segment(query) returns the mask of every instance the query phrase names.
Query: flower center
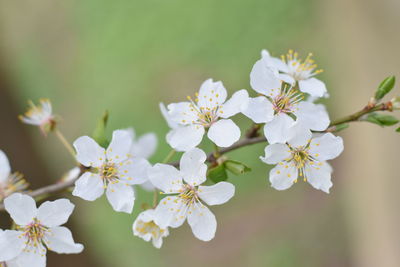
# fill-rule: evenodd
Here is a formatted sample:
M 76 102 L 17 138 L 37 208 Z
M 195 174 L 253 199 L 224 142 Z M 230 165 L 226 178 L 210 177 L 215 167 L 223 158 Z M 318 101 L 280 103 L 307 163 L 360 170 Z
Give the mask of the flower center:
M 103 165 L 101 171 L 101 176 L 104 178 L 102 179 L 110 180 L 116 178 L 118 171 L 115 167 L 115 164 L 111 164 L 107 163 L 108 164 Z
M 147 222 L 139 221 L 136 227 L 136 229 L 140 234 L 144 235 L 148 233 L 152 233 L 151 234 L 154 239 L 156 239 L 166 231 L 160 228 L 157 224 L 154 223 L 154 221 Z
M 222 113 L 223 112 L 219 110 L 220 106 L 212 107 L 214 108 L 204 107 L 200 107 L 195 103 L 199 101 L 198 100 L 197 97 L 194 102 L 190 96 L 187 97 L 191 104 L 191 111 L 197 113 L 197 117 L 198 117 L 197 121 L 195 121 L 192 123 L 201 125 L 205 127 L 210 127 L 213 123 L 217 121 L 219 117 L 218 112 Z M 196 96 L 198 95 L 197 93 Z
M 304 99 L 304 95 L 298 90 L 294 88 L 287 84 L 284 84 L 279 95 L 278 95 L 272 100 L 273 108 L 275 112 L 275 114 L 282 113 L 293 113 L 296 111 L 296 107 L 298 103 Z
M 307 79 L 320 73 L 324 71 L 322 69 L 314 70 L 317 68 L 317 64 L 315 64 L 315 62 L 312 58 L 312 53 L 309 53 L 305 60 L 303 61 L 302 59 L 298 58 L 298 53 L 293 51 L 294 50 L 289 50 L 289 51 L 286 55 L 282 55 L 281 57 L 282 61 L 286 63 L 289 69 L 289 74 L 296 80 L 302 80 Z
M 186 205 L 190 205 L 194 203 L 199 201 L 199 199 L 197 195 L 197 191 L 195 187 L 191 186 L 192 185 L 185 184 L 181 190 L 181 192 L 179 195 L 179 196 Z
M 28 188 L 29 185 L 23 177 L 23 175 L 17 172 L 12 174 L 7 178 L 7 179 L 4 184 L 0 184 L 0 201 L 14 192 L 19 192 L 23 191 Z
M 308 180 L 305 174 L 305 168 L 309 165 L 314 165 L 316 160 L 309 154 L 309 148 L 308 144 L 307 146 L 295 148 L 289 146 L 291 151 L 291 156 L 287 161 L 292 163 L 297 169 L 300 177 L 303 177 L 304 181 Z
M 39 248 L 43 245 L 44 238 L 46 233 L 50 232 L 50 230 L 46 227 L 42 225 L 41 225 L 40 221 L 39 221 L 35 218 L 32 223 L 31 223 L 22 229 L 24 233 L 22 235 L 27 239 L 27 243 L 26 244 L 31 247 L 38 249 Z

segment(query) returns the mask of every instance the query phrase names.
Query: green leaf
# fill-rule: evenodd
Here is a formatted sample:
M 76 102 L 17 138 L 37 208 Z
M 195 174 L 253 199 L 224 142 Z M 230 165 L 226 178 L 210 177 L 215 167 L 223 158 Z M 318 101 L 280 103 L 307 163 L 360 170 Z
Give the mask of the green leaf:
M 382 99 L 384 96 L 392 90 L 395 84 L 395 76 L 389 76 L 382 81 L 378 87 L 375 94 L 375 99 L 378 100 Z
M 391 126 L 399 122 L 400 121 L 396 118 L 390 115 L 386 115 L 377 113 L 370 113 L 365 120 L 366 121 L 382 126 Z
M 251 171 L 251 168 L 244 164 L 240 162 L 232 160 L 226 160 L 224 163 L 227 170 L 228 170 L 234 174 L 237 175 L 243 174 Z
M 107 125 L 109 115 L 108 111 L 105 111 L 103 115 L 99 120 L 92 134 L 92 138 L 101 146 L 103 147 L 107 147 L 109 143 L 109 141 L 106 136 L 105 134 L 105 130 Z
M 336 125 L 335 128 L 335 132 L 338 132 L 343 130 L 349 127 L 349 124 L 347 123 L 341 123 L 343 124 Z
M 400 132 L 400 127 L 396 129 L 396 132 Z
M 217 183 L 222 181 L 226 181 L 228 178 L 224 163 L 208 170 L 207 177 L 211 179 L 214 183 Z

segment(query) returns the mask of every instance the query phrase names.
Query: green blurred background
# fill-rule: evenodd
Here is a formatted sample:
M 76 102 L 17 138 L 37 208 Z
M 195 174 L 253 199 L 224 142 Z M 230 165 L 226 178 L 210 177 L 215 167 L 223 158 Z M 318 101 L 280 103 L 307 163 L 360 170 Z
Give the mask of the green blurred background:
M 132 1 L 116 0 L 57 1 L 1 0 L 0 5 L 0 51 L 2 123 L 0 134 L 0 148 L 10 155 L 13 167 L 25 173 L 34 188 L 54 181 L 72 166 L 73 162 L 54 137 L 43 138 L 36 129 L 18 124 L 16 115 L 24 111 L 27 99 L 51 98 L 56 112 L 64 118 L 60 127 L 70 141 L 82 135 L 90 134 L 105 109 L 111 112 L 108 134 L 114 129 L 133 126 L 140 135 L 153 130 L 159 137 L 159 148 L 151 162 L 158 162 L 170 151 L 164 140 L 168 128 L 158 109 L 158 102 L 178 102 L 197 91 L 202 81 L 209 78 L 222 81 L 230 93 L 243 88 L 249 89 L 249 71 L 264 47 L 277 56 L 292 48 L 304 55 L 313 51 L 318 65 L 326 71 L 319 77 L 326 81 L 331 97 L 328 105 L 332 118 L 355 111 L 366 103 L 379 82 L 389 74 L 399 74 L 399 1 L 352 0 L 348 1 L 284 0 L 206 0 L 200 1 L 164 0 Z M 264 145 L 255 145 L 230 154 L 230 158 L 245 161 L 254 171 L 240 177 L 232 176 L 230 180 L 237 188 L 235 197 L 228 204 L 213 208 L 218 220 L 217 238 L 208 243 L 196 240 L 187 226 L 172 230 L 161 251 L 131 234 L 131 226 L 143 202 L 151 199 L 151 195 L 139 189 L 134 215 L 114 213 L 105 199 L 90 203 L 71 197 L 77 206 L 71 223 L 78 240 L 87 246 L 83 255 L 50 257 L 49 266 L 216 266 L 325 266 L 399 266 L 400 234 L 398 227 L 400 220 L 398 189 L 400 185 L 397 167 L 400 137 L 392 130 L 363 124 L 355 124 L 343 134 L 346 146 L 344 154 L 333 162 L 335 169 L 331 194 L 327 195 L 302 182 L 283 193 L 273 190 L 267 181 L 268 167 L 257 159 L 264 149 Z M 238 115 L 237 120 L 244 131 L 252 123 Z

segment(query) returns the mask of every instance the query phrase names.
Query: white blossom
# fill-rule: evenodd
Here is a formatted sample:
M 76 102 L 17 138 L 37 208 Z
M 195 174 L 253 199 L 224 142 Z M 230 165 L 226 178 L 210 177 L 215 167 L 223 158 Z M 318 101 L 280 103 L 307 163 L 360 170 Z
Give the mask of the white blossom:
M 304 101 L 304 93 L 289 84 L 282 82 L 277 72 L 269 63 L 260 58 L 254 65 L 250 75 L 250 82 L 253 89 L 260 94 L 258 97 L 250 98 L 247 106 L 243 109 L 242 113 L 251 119 L 256 123 L 266 123 L 264 127 L 264 133 L 269 143 L 284 143 L 294 135 L 291 129 L 294 129 L 295 122 L 297 122 L 297 128 L 309 132 L 310 130 L 319 131 L 323 131 L 328 127 L 330 122 L 328 113 L 322 104 L 315 104 L 308 101 Z
M 321 68 L 316 70 L 317 66 L 312 58 L 312 53 L 309 53 L 305 60 L 303 60 L 298 57 L 298 53 L 291 50 L 285 55 L 280 57 L 282 59 L 271 57 L 267 50 L 262 50 L 262 59 L 266 65 L 275 68 L 280 72 L 279 77 L 286 82 L 290 84 L 293 84 L 297 82 L 300 90 L 301 91 L 308 94 L 313 97 L 327 97 L 327 91 L 326 87 L 324 83 L 318 79 L 314 78 L 314 76 L 322 72 Z
M 75 243 L 69 229 L 65 227 L 60 226 L 66 223 L 75 206 L 68 199 L 61 199 L 54 201 L 50 201 L 44 202 L 38 209 L 33 198 L 29 196 L 19 193 L 15 193 L 4 200 L 5 208 L 17 226 L 16 230 L 8 230 L 0 232 L 0 262 L 6 262 L 8 267 L 20 267 L 24 266 L 35 267 L 42 267 L 46 266 L 46 254 L 48 249 L 57 253 L 73 254 L 83 252 L 83 245 Z
M 168 105 L 168 114 L 166 117 L 168 123 L 172 129 L 167 136 L 167 141 L 175 150 L 182 151 L 186 151 L 197 146 L 201 141 L 206 131 L 208 138 L 218 146 L 222 147 L 226 147 L 230 146 L 240 138 L 240 128 L 229 118 L 241 111 L 242 106 L 246 105 L 248 98 L 248 94 L 246 90 L 241 90 L 234 93 L 231 99 L 227 100 L 227 92 L 221 81 L 215 82 L 211 79 L 207 79 L 201 86 L 195 100 L 189 97 L 187 102 L 175 103 Z M 161 104 L 161 109 L 163 113 L 163 107 Z
M 155 214 L 155 209 L 149 209 L 140 213 L 136 219 L 133 224 L 133 231 L 134 235 L 139 237 L 148 242 L 151 240 L 154 247 L 161 248 L 163 242 L 163 238 L 168 236 L 169 232 L 167 227 L 162 228 L 154 222 Z
M 19 192 L 23 191 L 27 189 L 29 184 L 27 183 L 23 177 L 23 175 L 17 172 L 15 173 L 11 173 L 11 167 L 8 159 L 4 152 L 0 149 L 0 202 L 5 198 L 15 192 Z
M 309 182 L 315 188 L 328 193 L 332 185 L 331 179 L 332 167 L 325 161 L 333 159 L 339 156 L 343 150 L 343 141 L 341 137 L 337 137 L 330 133 L 319 135 L 302 142 L 289 140 L 287 144 L 276 144 L 268 145 L 265 149 L 265 157 L 261 157 L 262 161 L 268 164 L 277 164 L 270 172 L 269 179 L 273 188 L 279 190 L 284 190 L 290 188 L 299 178 Z
M 55 115 L 52 114 L 52 107 L 51 103 L 49 99 L 40 99 L 40 105 L 36 106 L 32 101 L 29 101 L 30 108 L 28 110 L 24 115 L 20 115 L 19 117 L 21 121 L 27 124 L 38 126 L 45 135 L 54 128 L 55 124 L 56 124 Z
M 198 148 L 194 148 L 184 153 L 180 161 L 180 171 L 171 165 L 161 164 L 157 164 L 149 170 L 149 177 L 153 184 L 165 194 L 169 195 L 161 200 L 155 210 L 154 221 L 159 227 L 164 228 L 169 226 L 173 228 L 181 226 L 184 222 L 187 219 L 194 235 L 199 239 L 204 241 L 208 241 L 214 238 L 216 230 L 217 224 L 214 214 L 208 208 L 205 204 L 212 205 L 219 205 L 224 203 L 233 197 L 235 189 L 231 183 L 225 182 L 220 182 L 211 186 L 201 186 L 206 180 L 207 165 L 205 164 L 206 158 L 206 154 Z
M 151 166 L 146 159 L 133 157 L 130 153 L 132 142 L 131 135 L 125 130 L 115 130 L 110 144 L 106 150 L 98 145 L 92 138 L 85 136 L 78 138 L 73 144 L 77 152 L 76 159 L 84 166 L 88 168 L 75 183 L 75 187 L 72 194 L 89 201 L 93 201 L 100 197 L 106 190 L 106 195 L 110 203 L 115 211 L 131 213 L 133 208 L 135 197 L 132 185 L 144 183 L 147 179 L 147 169 Z

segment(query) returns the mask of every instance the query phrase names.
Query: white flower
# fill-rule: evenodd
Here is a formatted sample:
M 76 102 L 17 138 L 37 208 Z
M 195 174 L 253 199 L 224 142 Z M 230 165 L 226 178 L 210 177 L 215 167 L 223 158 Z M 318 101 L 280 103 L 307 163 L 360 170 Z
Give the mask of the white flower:
M 265 149 L 265 157 L 261 157 L 261 160 L 268 164 L 277 164 L 270 172 L 269 178 L 272 186 L 278 190 L 284 190 L 289 188 L 301 177 L 304 181 L 308 181 L 313 187 L 328 193 L 332 185 L 331 178 L 332 169 L 326 161 L 333 159 L 340 155 L 343 150 L 343 141 L 341 137 L 337 137 L 330 133 L 320 135 L 301 143 L 297 141 L 294 146 L 290 139 L 288 144 L 276 144 L 268 145 Z
M 7 157 L 4 152 L 0 149 L 0 202 L 5 198 L 15 192 L 19 192 L 23 191 L 28 188 L 28 184 L 23 177 L 23 175 L 17 172 L 15 173 L 11 173 L 11 168 Z
M 117 130 L 113 132 L 113 136 L 110 144 L 106 150 L 98 145 L 92 138 L 85 136 L 78 138 L 73 144 L 77 152 L 76 158 L 80 163 L 88 168 L 75 183 L 75 187 L 72 194 L 89 201 L 93 201 L 103 195 L 105 188 L 107 198 L 115 211 L 131 213 L 133 208 L 135 198 L 133 189 L 131 185 L 144 183 L 147 179 L 147 170 L 150 166 L 147 160 L 140 158 L 133 158 L 129 153 L 131 148 L 132 140 L 129 134 L 126 130 Z
M 270 144 L 277 143 L 284 143 L 293 136 L 292 127 L 295 123 L 294 117 L 304 131 L 314 130 L 315 131 L 323 131 L 328 127 L 330 122 L 328 114 L 325 108 L 322 104 L 316 104 L 307 101 L 303 101 L 304 97 L 303 93 L 290 85 L 282 82 L 275 71 L 263 59 L 259 59 L 254 65 L 250 75 L 250 82 L 253 89 L 261 95 L 257 97 L 249 99 L 248 104 L 243 110 L 243 114 L 250 118 L 256 123 L 266 123 L 264 127 L 264 133 L 267 139 Z
M 15 193 L 4 200 L 5 208 L 17 226 L 17 230 L 7 230 L 0 234 L 0 262 L 5 261 L 9 267 L 19 266 L 40 267 L 46 266 L 46 252 L 49 250 L 59 253 L 73 254 L 83 252 L 83 245 L 75 243 L 69 229 L 65 227 L 60 226 L 66 223 L 75 206 L 68 199 L 61 199 L 54 201 L 50 201 L 44 202 L 38 209 L 33 198 L 19 193 Z
M 153 184 L 165 194 L 172 195 L 162 199 L 155 210 L 154 222 L 162 228 L 169 226 L 175 228 L 181 226 L 187 218 L 189 224 L 195 236 L 199 239 L 204 241 L 208 241 L 214 238 L 217 225 L 214 214 L 203 204 L 214 205 L 223 204 L 233 197 L 235 189 L 231 183 L 225 182 L 220 182 L 211 186 L 199 186 L 206 181 L 207 164 L 205 164 L 206 158 L 206 154 L 198 148 L 193 149 L 184 153 L 180 161 L 180 171 L 170 165 L 162 164 L 156 164 L 153 168 L 149 170 L 149 177 Z
M 298 53 L 293 51 L 294 50 L 289 50 L 288 54 L 284 56 L 281 56 L 281 59 L 271 57 L 267 50 L 262 50 L 262 59 L 268 66 L 276 68 L 280 73 L 280 78 L 288 83 L 293 84 L 297 81 L 300 91 L 307 93 L 314 97 L 323 97 L 327 96 L 327 90 L 325 84 L 321 81 L 313 77 L 323 71 L 320 69 L 316 70 L 317 66 L 312 58 L 311 60 L 312 55 L 310 52 L 304 61 L 298 57 Z
M 168 236 L 169 232 L 167 227 L 161 228 L 156 224 L 154 220 L 155 216 L 155 209 L 149 209 L 140 213 L 137 218 L 133 224 L 133 231 L 134 235 L 139 237 L 148 242 L 148 241 L 152 240 L 153 246 L 157 248 L 161 248 L 163 242 L 163 238 Z
M 56 122 L 55 117 L 52 113 L 52 107 L 51 103 L 49 99 L 40 99 L 40 106 L 36 106 L 33 102 L 29 101 L 30 109 L 23 115 L 18 116 L 22 122 L 32 125 L 39 126 L 44 135 L 45 134 L 54 129 Z
M 209 139 L 217 145 L 221 147 L 226 147 L 230 146 L 240 138 L 240 129 L 232 120 L 228 118 L 240 112 L 243 105 L 247 104 L 248 94 L 246 90 L 241 90 L 233 94 L 232 98 L 226 101 L 227 96 L 227 92 L 221 81 L 215 82 L 211 79 L 207 79 L 201 86 L 199 92 L 196 96 L 195 102 L 188 96 L 189 101 L 185 102 L 175 103 L 168 105 L 168 111 L 167 122 L 173 127 L 167 136 L 167 141 L 175 150 L 182 151 L 186 151 L 197 146 L 201 141 L 206 129 L 208 130 L 207 134 Z

